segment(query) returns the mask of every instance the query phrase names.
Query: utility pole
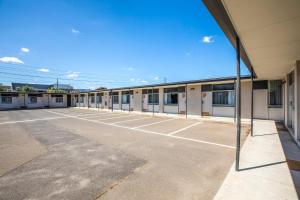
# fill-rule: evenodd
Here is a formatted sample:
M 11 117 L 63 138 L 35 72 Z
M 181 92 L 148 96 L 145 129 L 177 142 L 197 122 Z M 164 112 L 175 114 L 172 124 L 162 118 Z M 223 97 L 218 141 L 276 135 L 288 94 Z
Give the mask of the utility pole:
M 57 80 L 56 87 L 56 91 L 58 94 L 58 77 Z

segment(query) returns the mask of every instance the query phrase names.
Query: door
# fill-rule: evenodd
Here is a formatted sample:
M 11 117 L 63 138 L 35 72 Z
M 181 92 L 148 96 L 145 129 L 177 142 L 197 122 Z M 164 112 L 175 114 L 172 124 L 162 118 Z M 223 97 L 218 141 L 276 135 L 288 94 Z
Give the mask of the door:
M 71 95 L 67 95 L 67 107 L 71 107 Z
M 143 98 L 142 101 L 142 107 L 143 111 L 148 111 L 148 94 L 143 94 L 142 97 Z
M 289 84 L 289 89 L 288 104 L 288 126 L 294 130 L 294 84 L 290 85 Z
M 204 116 L 208 116 L 212 115 L 212 92 L 202 92 L 202 115 Z
M 253 91 L 253 104 L 254 114 L 254 118 L 259 119 L 268 119 L 268 90 L 266 89 L 257 89 Z

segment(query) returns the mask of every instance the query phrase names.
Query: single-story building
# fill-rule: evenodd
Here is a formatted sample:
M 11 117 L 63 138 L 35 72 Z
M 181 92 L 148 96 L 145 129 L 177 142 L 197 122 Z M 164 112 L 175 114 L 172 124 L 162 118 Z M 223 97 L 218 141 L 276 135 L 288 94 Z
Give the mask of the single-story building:
M 119 88 L 87 93 L 75 94 L 72 99 L 76 99 L 78 95 L 83 96 L 80 106 L 85 107 L 129 111 L 150 112 L 176 114 L 190 116 L 210 116 L 231 117 L 235 117 L 235 77 L 223 77 L 225 78 L 208 79 L 160 84 Z M 261 119 L 271 119 L 280 121 L 284 120 L 284 106 L 285 81 L 281 79 L 277 80 L 255 80 L 253 84 L 254 100 L 254 118 Z M 241 98 L 242 106 L 241 110 L 242 118 L 251 118 L 251 80 L 249 76 L 242 77 L 241 85 L 242 89 Z M 99 102 L 95 99 L 98 95 L 102 96 Z M 79 104 L 73 103 L 71 104 L 79 107 Z M 89 103 L 86 102 L 89 98 Z
M 60 94 L 36 92 L 27 93 L 17 92 L 0 92 L 0 109 L 8 109 L 29 108 L 49 108 L 67 107 L 68 103 L 67 98 L 67 94 Z

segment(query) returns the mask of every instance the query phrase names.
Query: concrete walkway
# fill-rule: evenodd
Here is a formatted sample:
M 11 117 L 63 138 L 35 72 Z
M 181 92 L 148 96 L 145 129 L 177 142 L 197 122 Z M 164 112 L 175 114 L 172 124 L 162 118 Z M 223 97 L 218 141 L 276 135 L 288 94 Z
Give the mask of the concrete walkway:
M 299 167 L 300 155 L 300 151 L 293 142 L 288 132 L 284 129 L 282 125 L 276 125 L 274 121 L 270 121 L 256 120 L 254 128 L 254 137 L 248 136 L 241 150 L 241 155 L 240 172 L 235 172 L 235 162 L 229 172 L 220 189 L 214 199 L 231 199 L 229 200 L 238 199 L 273 199 L 298 199 L 300 190 L 300 173 L 299 168 L 295 170 L 290 169 L 291 167 L 291 162 L 286 162 L 291 160 L 293 161 L 294 169 Z

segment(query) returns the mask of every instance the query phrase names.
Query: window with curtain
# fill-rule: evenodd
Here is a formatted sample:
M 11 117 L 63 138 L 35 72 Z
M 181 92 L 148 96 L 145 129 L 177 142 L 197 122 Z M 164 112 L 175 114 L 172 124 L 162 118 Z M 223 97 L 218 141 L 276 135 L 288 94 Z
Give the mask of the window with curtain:
M 130 102 L 130 95 L 129 94 L 125 94 L 123 95 L 122 96 L 122 104 L 129 104 Z
M 63 103 L 63 97 L 56 97 L 56 103 Z
M 91 96 L 91 103 L 95 103 L 95 96 Z
M 36 104 L 37 102 L 37 97 L 35 96 L 30 96 L 29 99 L 29 103 L 32 104 Z
M 12 104 L 12 97 L 4 96 L 0 98 L 2 99 L 1 100 L 3 104 Z
M 84 96 L 80 96 L 80 103 L 84 103 Z
M 177 105 L 178 103 L 178 93 L 166 93 L 165 96 L 165 102 L 163 102 L 167 105 Z
M 282 105 L 282 81 L 280 80 L 273 80 L 269 82 L 269 105 L 272 106 L 281 107 Z
M 235 92 L 233 91 L 214 91 L 213 94 L 213 105 L 221 105 L 230 106 L 234 106 L 235 102 Z
M 119 95 L 113 95 L 113 104 L 119 104 Z
M 152 94 L 148 94 L 148 104 L 159 104 L 159 94 L 158 93 L 154 94 L 156 93 Z

